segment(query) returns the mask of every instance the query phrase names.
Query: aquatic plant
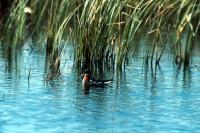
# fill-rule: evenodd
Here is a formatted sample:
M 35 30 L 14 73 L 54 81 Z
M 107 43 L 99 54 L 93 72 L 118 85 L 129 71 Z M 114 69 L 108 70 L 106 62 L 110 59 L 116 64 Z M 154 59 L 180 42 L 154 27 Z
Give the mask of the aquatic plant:
M 4 47 L 6 52 L 9 52 L 16 48 L 20 48 L 22 46 L 25 35 L 25 26 L 26 16 L 24 12 L 24 9 L 26 4 L 26 0 L 21 0 L 17 1 L 14 1 L 12 4 L 10 9 L 9 10 L 8 17 L 5 22 L 4 27 L 3 27 L 0 35 L 3 46 Z
M 150 65 L 151 68 L 156 67 L 164 54 L 166 47 L 171 47 L 174 51 L 175 62 L 187 66 L 190 64 L 192 49 L 195 43 L 195 39 L 199 33 L 200 17 L 200 2 L 197 0 L 161 0 L 133 0 L 84 0 L 86 1 L 78 0 L 73 1 L 67 0 L 48 0 L 50 1 L 42 0 L 38 1 L 14 0 L 9 10 L 8 17 L 2 26 L 4 30 L 0 31 L 2 44 L 9 48 L 13 49 L 18 46 L 22 46 L 27 29 L 33 38 L 37 38 L 38 33 L 42 32 L 46 33 L 46 53 L 48 59 L 49 57 L 54 67 L 60 56 L 55 57 L 55 55 L 61 55 L 56 52 L 60 45 L 62 39 L 70 37 L 70 41 L 73 41 L 74 53 L 74 60 L 77 67 L 84 69 L 89 68 L 100 72 L 106 65 L 113 69 L 114 67 L 120 70 L 125 66 L 129 58 L 133 56 L 139 45 L 136 41 L 135 42 L 137 34 L 142 34 L 142 38 L 146 38 L 145 52 L 144 61 L 147 67 Z M 32 9 L 32 13 L 28 17 L 24 11 L 25 7 Z M 167 42 L 172 39 L 172 45 Z M 28 29 L 24 28 L 28 24 Z M 13 31 L 18 34 L 13 35 Z

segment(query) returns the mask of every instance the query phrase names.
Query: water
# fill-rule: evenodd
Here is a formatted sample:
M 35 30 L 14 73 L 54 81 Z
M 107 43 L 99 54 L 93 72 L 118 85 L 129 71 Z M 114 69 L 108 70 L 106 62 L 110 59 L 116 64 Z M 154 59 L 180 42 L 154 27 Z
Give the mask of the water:
M 37 132 L 64 133 L 70 132 L 77 133 L 81 132 L 88 133 L 94 132 L 107 133 L 130 133 L 134 132 L 145 133 L 147 132 L 152 133 L 160 132 L 165 133 L 194 133 L 200 131 L 200 88 L 200 68 L 199 64 L 200 60 L 199 56 L 195 55 L 192 62 L 191 69 L 184 71 L 172 63 L 172 55 L 166 54 L 161 60 L 161 68 L 157 70 L 157 78 L 152 78 L 150 71 L 146 74 L 142 68 L 142 55 L 138 54 L 136 58 L 127 66 L 126 71 L 119 75 L 119 79 L 114 78 L 114 81 L 104 88 L 91 88 L 89 94 L 83 94 L 81 87 L 81 79 L 76 80 L 78 76 L 73 67 L 73 61 L 70 54 L 61 58 L 66 61 L 66 65 L 62 64 L 62 70 L 63 74 L 61 79 L 48 84 L 45 81 L 45 56 L 36 49 L 31 53 L 29 48 L 25 48 L 22 53 L 18 56 L 17 67 L 14 62 L 9 70 L 8 66 L 5 69 L 5 59 L 0 57 L 0 114 L 0 133 L 33 133 Z M 31 67 L 30 84 L 28 84 L 28 74 Z M 71 53 L 69 49 L 66 49 L 66 53 Z

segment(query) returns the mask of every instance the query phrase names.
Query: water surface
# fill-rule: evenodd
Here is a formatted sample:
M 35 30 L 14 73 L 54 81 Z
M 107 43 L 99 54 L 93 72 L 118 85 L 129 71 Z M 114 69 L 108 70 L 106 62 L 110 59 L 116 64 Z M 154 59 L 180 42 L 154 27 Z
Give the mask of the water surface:
M 70 49 L 65 49 L 66 56 L 62 56 L 62 63 L 61 68 L 62 74 L 62 78 L 53 82 L 47 84 L 45 80 L 46 71 L 45 66 L 45 55 L 36 48 L 32 51 L 28 48 L 24 48 L 23 52 L 17 56 L 17 62 L 13 62 L 10 67 L 6 65 L 5 60 L 1 55 L 0 60 L 0 133 L 27 133 L 41 132 L 64 133 L 69 132 L 78 133 L 82 132 L 121 133 L 131 132 L 147 133 L 145 132 L 154 133 L 158 132 L 167 133 L 194 133 L 200 131 L 200 88 L 200 65 L 200 56 L 194 55 L 192 62 L 191 68 L 184 70 L 172 63 L 173 56 L 168 53 L 163 56 L 160 67 L 157 71 L 156 78 L 153 78 L 150 70 L 146 73 L 142 66 L 143 61 L 142 54 L 138 54 L 129 64 L 126 68 L 126 71 L 119 74 L 118 78 L 114 75 L 114 81 L 104 88 L 91 88 L 89 94 L 84 94 L 81 88 L 81 80 L 73 67 L 73 59 L 71 56 L 72 53 Z M 28 75 L 30 69 L 30 84 L 28 81 Z

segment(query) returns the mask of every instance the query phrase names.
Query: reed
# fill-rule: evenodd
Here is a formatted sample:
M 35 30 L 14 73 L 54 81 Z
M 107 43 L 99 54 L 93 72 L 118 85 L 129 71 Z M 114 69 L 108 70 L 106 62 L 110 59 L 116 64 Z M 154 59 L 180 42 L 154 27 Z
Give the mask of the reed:
M 142 32 L 142 38 L 146 38 L 146 44 L 145 48 L 146 53 L 144 57 L 146 65 L 150 64 L 151 67 L 158 65 L 167 46 L 174 48 L 175 61 L 179 64 L 183 64 L 187 67 L 190 63 L 191 55 L 193 47 L 195 44 L 195 39 L 199 33 L 200 17 L 200 2 L 197 0 L 161 0 L 100 0 L 77 0 L 73 1 L 67 0 L 44 0 L 36 1 L 32 0 L 27 3 L 26 0 L 14 0 L 9 10 L 8 17 L 5 22 L 1 22 L 2 31 L 0 31 L 2 44 L 7 47 L 8 51 L 12 51 L 17 47 L 23 46 L 23 41 L 25 40 L 26 26 L 30 25 L 29 31 L 32 37 L 33 38 L 41 32 L 46 33 L 46 49 L 47 57 L 51 59 L 54 63 L 58 61 L 59 57 L 55 58 L 52 56 L 57 55 L 56 51 L 60 46 L 61 40 L 70 35 L 70 39 L 73 41 L 74 53 L 74 60 L 76 61 L 76 65 L 84 70 L 87 68 L 101 70 L 107 65 L 119 69 L 126 65 L 126 63 L 130 57 L 134 56 L 134 52 L 139 45 L 136 41 L 136 36 Z M 28 22 L 27 21 L 27 16 L 24 12 L 24 8 L 29 6 L 33 11 Z M 168 44 L 168 40 L 172 40 L 169 34 L 170 32 L 174 38 L 173 45 Z M 13 32 L 15 33 L 13 37 Z
M 3 25 L 1 33 L 0 35 L 4 50 L 6 55 L 10 55 L 10 51 L 12 53 L 14 49 L 22 48 L 20 47 L 23 45 L 23 41 L 25 36 L 25 25 L 26 17 L 24 11 L 25 6 L 26 4 L 26 0 L 17 0 L 19 1 L 14 1 L 11 6 L 11 7 L 8 12 L 8 17 L 5 22 L 4 27 Z

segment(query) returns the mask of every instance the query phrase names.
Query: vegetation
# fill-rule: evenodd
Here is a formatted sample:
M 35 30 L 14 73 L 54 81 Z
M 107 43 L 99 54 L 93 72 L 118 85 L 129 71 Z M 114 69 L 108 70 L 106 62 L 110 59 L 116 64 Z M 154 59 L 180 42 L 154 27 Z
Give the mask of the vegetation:
M 39 40 L 39 32 L 44 32 L 46 36 L 46 55 L 50 60 L 52 68 L 49 70 L 56 68 L 51 77 L 53 77 L 59 73 L 59 64 L 60 54 L 63 46 L 60 46 L 62 40 L 68 41 L 68 36 L 73 43 L 74 49 L 74 58 L 76 65 L 84 69 L 88 68 L 102 70 L 105 65 L 109 66 L 111 68 L 122 69 L 122 66 L 128 61 L 129 57 L 133 56 L 139 44 L 135 41 L 138 33 L 142 34 L 142 38 L 145 38 L 146 41 L 144 61 L 147 67 L 150 63 L 151 68 L 158 65 L 164 52 L 167 47 L 171 47 L 174 51 L 175 62 L 179 65 L 184 63 L 184 66 L 188 66 L 190 62 L 192 50 L 195 43 L 196 38 L 199 33 L 200 19 L 200 4 L 199 0 L 114 0 L 74 0 L 31 0 L 27 2 L 27 0 L 10 0 L 6 7 L 3 7 L 4 2 L 0 2 L 0 15 L 2 16 L 0 22 L 0 35 L 2 47 L 5 49 L 5 55 L 12 56 L 16 49 L 22 47 L 24 41 L 30 36 L 33 40 Z M 169 39 L 172 40 L 172 44 L 167 43 Z

